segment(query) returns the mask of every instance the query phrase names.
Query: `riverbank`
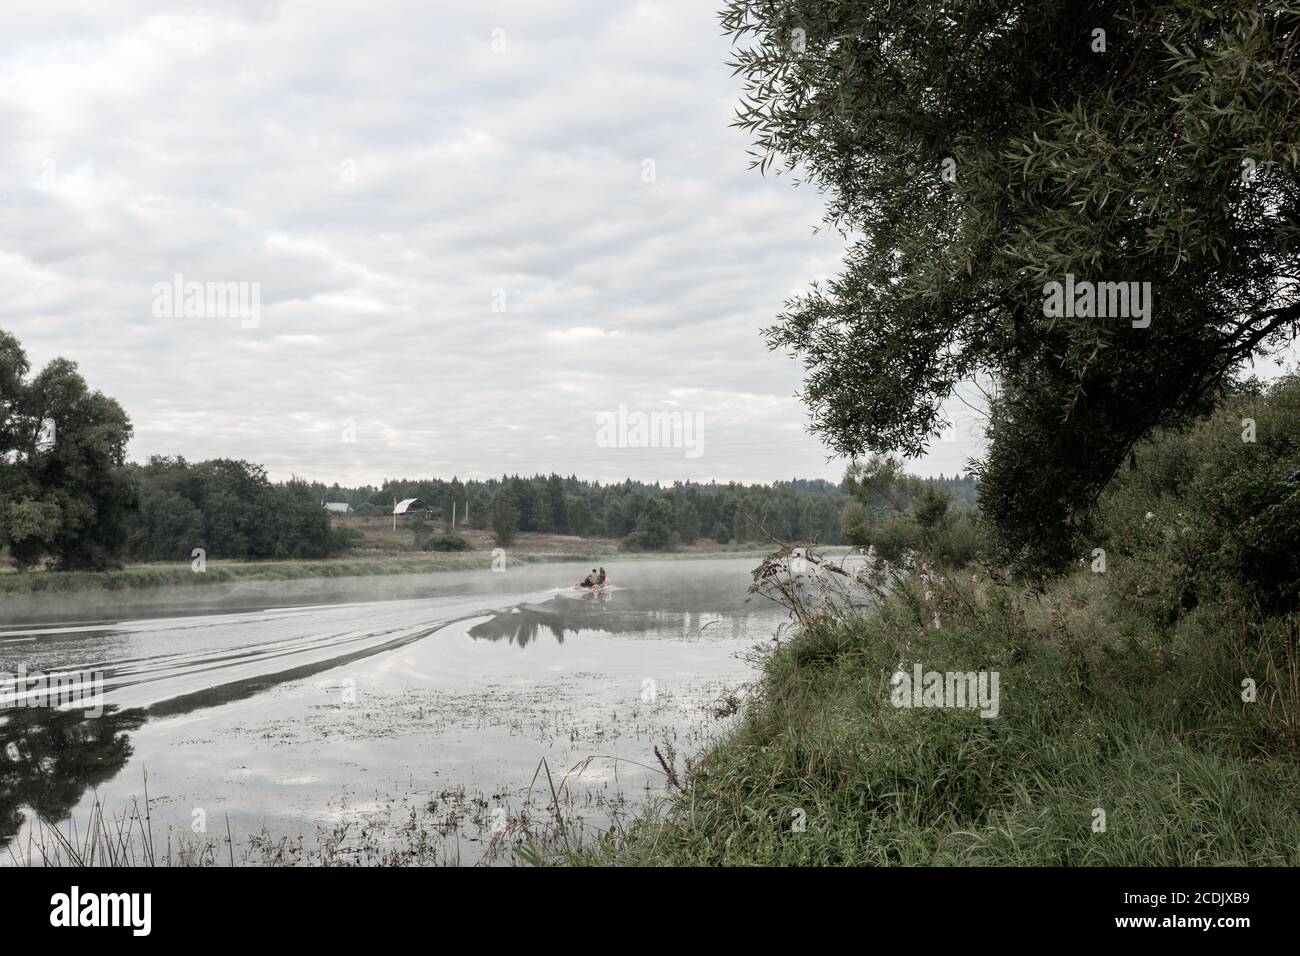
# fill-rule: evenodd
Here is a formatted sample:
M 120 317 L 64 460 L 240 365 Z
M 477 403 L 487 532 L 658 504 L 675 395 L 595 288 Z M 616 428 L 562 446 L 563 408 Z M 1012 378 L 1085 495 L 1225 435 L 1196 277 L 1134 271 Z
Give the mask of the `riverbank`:
M 414 550 L 374 549 L 357 550 L 339 558 L 309 561 L 300 560 L 236 561 L 205 559 L 201 572 L 192 561 L 127 565 L 124 569 L 99 572 L 15 572 L 12 568 L 0 569 L 0 596 L 43 593 L 50 594 L 89 590 L 116 591 L 185 586 L 205 587 L 239 581 L 290 581 L 311 578 L 339 578 L 481 570 L 503 562 L 507 565 L 564 562 L 577 563 L 611 561 L 751 557 L 760 558 L 765 552 L 742 546 L 719 546 L 709 541 L 671 552 L 620 552 L 617 540 L 523 533 L 512 547 L 496 554 L 489 537 L 471 532 L 465 535 L 474 547 L 465 552 L 423 552 Z
M 556 550 L 555 535 L 524 536 L 502 555 L 483 549 L 458 553 L 369 551 L 329 560 L 244 562 L 208 560 L 201 572 L 188 563 L 138 565 L 111 572 L 0 572 L 0 624 L 112 619 L 153 613 L 169 614 L 253 607 L 420 597 L 452 580 L 537 565 L 558 564 L 571 566 L 555 573 L 561 584 L 597 563 L 609 564 L 655 560 L 699 560 L 724 557 L 759 557 L 759 552 L 709 550 L 706 546 L 670 553 L 618 553 L 616 541 L 575 538 L 560 542 L 563 550 Z
M 771 655 L 735 729 L 686 768 L 675 768 L 682 788 L 611 834 L 561 858 L 564 862 L 639 865 L 1020 865 L 1043 866 L 1300 865 L 1300 774 L 1294 637 L 1284 627 L 1252 630 L 1225 608 L 1208 606 L 1163 629 L 1134 614 L 1108 576 L 1081 571 L 1038 593 L 965 571 L 906 586 L 875 612 L 854 618 L 820 618 Z M 968 708 L 895 706 L 895 673 L 913 674 L 918 664 L 924 672 L 998 673 L 996 717 Z M 1249 676 L 1258 686 L 1258 697 L 1243 702 L 1242 682 Z

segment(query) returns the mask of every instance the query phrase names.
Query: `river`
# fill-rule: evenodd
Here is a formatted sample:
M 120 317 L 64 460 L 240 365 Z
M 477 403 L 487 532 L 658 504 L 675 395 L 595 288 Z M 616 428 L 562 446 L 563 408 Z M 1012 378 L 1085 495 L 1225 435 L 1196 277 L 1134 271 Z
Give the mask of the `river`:
M 115 855 L 129 862 L 269 865 L 331 863 L 465 864 L 513 861 L 511 850 L 528 839 L 589 839 L 669 786 L 663 763 L 681 775 L 687 759 L 730 725 L 737 697 L 755 674 L 756 649 L 770 644 L 785 618 L 780 608 L 747 592 L 754 559 L 630 561 L 608 566 L 614 589 L 596 598 L 557 585 L 586 569 L 544 565 L 432 578 L 428 596 L 399 600 L 250 608 L 122 620 L 0 626 L 0 673 L 80 675 L 85 680 L 74 706 L 23 706 L 11 677 L 0 713 L 0 861 L 12 865 Z

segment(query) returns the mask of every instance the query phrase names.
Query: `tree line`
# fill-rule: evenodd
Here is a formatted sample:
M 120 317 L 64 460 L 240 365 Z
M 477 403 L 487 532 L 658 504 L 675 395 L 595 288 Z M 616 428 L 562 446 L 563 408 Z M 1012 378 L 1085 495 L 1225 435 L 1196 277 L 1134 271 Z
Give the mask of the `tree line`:
M 389 515 L 396 500 L 419 498 L 447 523 L 454 513 L 474 528 L 491 530 L 500 544 L 511 544 L 517 534 L 535 532 L 611 538 L 632 550 L 665 550 L 706 538 L 721 543 L 768 544 L 773 539 L 829 544 L 870 543 L 862 521 L 844 523 L 846 505 L 866 499 L 854 481 L 796 480 L 759 484 L 601 482 L 557 475 L 509 476 L 484 481 L 452 479 L 388 480 L 381 485 L 350 488 L 300 480 L 273 483 L 259 464 L 225 458 L 192 463 L 181 457 L 154 456 L 142 464 L 126 462 L 125 449 L 132 432 L 128 416 L 116 401 L 88 388 L 72 362 L 58 358 L 30 379 L 30 364 L 16 338 L 0 330 L 0 545 L 22 569 L 42 564 L 58 570 L 95 570 L 124 562 L 189 560 L 199 548 L 207 557 L 230 559 L 320 559 L 340 554 L 355 544 L 355 533 L 332 524 L 323 502 L 347 502 L 360 515 Z M 974 502 L 976 490 L 972 478 L 941 478 L 931 483 L 912 478 L 902 492 L 910 497 L 921 484 L 933 484 L 957 502 Z
M 153 457 L 144 465 L 128 464 L 125 471 L 135 494 L 135 506 L 125 521 L 124 557 L 138 561 L 176 560 L 189 557 L 195 547 L 202 547 L 206 555 L 219 558 L 256 559 L 318 559 L 337 555 L 351 546 L 351 537 L 340 529 L 334 529 L 313 488 L 299 479 L 278 483 L 268 480 L 264 467 L 244 461 L 217 459 L 190 464 L 184 458 Z
M 706 536 L 722 543 L 765 540 L 768 533 L 782 537 L 808 537 L 825 542 L 840 542 L 839 517 L 847 497 L 838 485 L 824 481 L 795 481 L 758 485 L 677 482 L 669 486 L 630 480 L 608 484 L 576 478 L 541 474 L 527 477 L 516 475 L 483 481 L 452 479 L 394 480 L 377 487 L 312 486 L 324 500 L 347 502 L 361 515 L 390 513 L 394 501 L 418 496 L 443 521 L 451 521 L 454 506 L 462 523 L 467 509 L 469 527 L 499 531 L 507 538 L 520 531 L 626 539 L 630 536 L 648 548 L 662 548 L 674 542 L 688 544 Z
M 619 538 L 629 550 L 660 550 L 706 538 L 722 543 L 768 543 L 772 538 L 827 544 L 848 544 L 843 522 L 845 508 L 854 498 L 848 485 L 818 479 L 782 481 L 761 485 L 678 482 L 668 485 L 630 481 L 604 484 L 571 476 L 537 475 L 526 477 L 516 475 L 481 481 L 427 479 L 389 481 L 378 487 L 310 486 L 326 501 L 346 502 L 361 515 L 388 514 L 396 500 L 419 497 L 443 522 L 451 522 L 453 514 L 473 528 L 493 531 L 499 543 L 509 544 L 519 531 Z M 976 491 L 974 479 L 942 476 L 938 479 L 914 479 L 918 484 L 935 484 L 955 500 L 974 504 Z

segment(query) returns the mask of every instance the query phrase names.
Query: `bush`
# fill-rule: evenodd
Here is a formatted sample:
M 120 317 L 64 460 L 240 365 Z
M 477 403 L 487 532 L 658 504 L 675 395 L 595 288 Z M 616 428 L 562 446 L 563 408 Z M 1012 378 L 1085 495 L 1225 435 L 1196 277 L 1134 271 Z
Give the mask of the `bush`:
M 496 544 L 502 547 L 511 546 L 520 527 L 520 513 L 513 494 L 507 485 L 496 492 L 492 500 L 490 522 Z
M 922 543 L 922 532 L 920 527 L 911 517 L 903 515 L 892 515 L 873 530 L 871 543 L 882 558 L 891 562 L 898 562 L 908 550 L 918 550 Z
M 960 568 L 989 551 L 985 530 L 977 509 L 963 504 L 954 509 L 948 491 L 925 483 L 913 494 L 907 512 L 896 511 L 886 518 L 878 517 L 860 501 L 851 501 L 841 513 L 841 530 L 848 542 L 858 548 L 873 546 L 882 558 L 897 563 L 909 549 L 926 553 L 935 563 Z
M 422 551 L 460 552 L 472 550 L 472 545 L 468 540 L 458 534 L 450 533 L 435 533 L 425 539 L 420 547 Z
M 961 576 L 937 576 L 922 587 L 907 585 L 862 617 L 820 618 L 764 659 L 762 679 L 727 736 L 692 764 L 683 789 L 609 838 L 584 848 L 582 861 L 639 865 L 1296 865 L 1300 860 L 1300 822 L 1294 798 L 1300 775 L 1281 722 L 1262 724 L 1264 700 L 1245 709 L 1234 693 L 1206 694 L 1206 686 L 1231 686 L 1230 653 L 1218 661 L 1205 651 L 1232 634 L 1198 632 L 1183 652 L 1156 657 L 1151 643 L 1171 637 L 1146 626 L 1141 640 L 1117 639 L 1104 578 L 1084 572 L 1050 586 L 1047 595 Z M 891 705 L 891 677 L 918 662 L 935 671 L 997 670 L 1002 684 L 997 720 L 954 709 L 899 709 Z M 1101 839 L 1089 827 L 1095 806 L 1106 806 L 1113 838 Z M 802 833 L 788 823 L 806 808 L 810 824 Z M 754 826 L 754 819 L 781 821 L 783 826 Z
M 1132 578 L 1128 593 L 1156 619 L 1166 621 L 1201 604 L 1229 601 L 1275 614 L 1300 609 L 1300 550 L 1294 546 L 1300 535 L 1300 378 L 1290 377 L 1278 381 L 1262 396 L 1241 393 L 1188 430 L 1161 435 L 1137 448 L 1138 469 L 1121 471 L 1102 497 L 1100 507 L 1102 538 L 1113 571 Z
M 620 550 L 633 552 L 640 551 L 671 551 L 675 549 L 676 538 L 675 534 L 668 536 L 642 530 L 638 530 L 627 535 L 620 543 Z
M 962 568 L 977 558 L 987 555 L 989 549 L 982 520 L 974 509 L 964 509 L 932 530 L 931 553 L 937 563 L 954 568 Z
M 723 545 L 730 543 L 731 536 L 726 526 L 722 522 L 718 522 L 714 527 L 710 535 L 718 544 Z
M 358 529 L 339 526 L 332 529 L 333 545 L 332 551 L 337 554 L 360 546 L 364 541 L 364 534 Z
M 859 502 L 853 501 L 846 506 L 841 515 L 841 527 L 842 533 L 848 542 L 855 547 L 865 548 L 871 545 L 874 530 L 871 515 L 867 508 Z
M 945 522 L 948 517 L 951 499 L 947 492 L 928 483 L 913 500 L 910 509 L 914 518 L 924 531 L 929 534 L 939 529 Z

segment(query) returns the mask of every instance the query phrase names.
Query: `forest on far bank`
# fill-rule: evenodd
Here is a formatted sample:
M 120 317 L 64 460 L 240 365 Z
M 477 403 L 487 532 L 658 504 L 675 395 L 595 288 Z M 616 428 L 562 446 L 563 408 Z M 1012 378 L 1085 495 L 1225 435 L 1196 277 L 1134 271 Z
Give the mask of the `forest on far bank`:
M 132 561 L 189 561 L 196 549 L 218 559 L 297 560 L 331 558 L 359 545 L 357 533 L 332 524 L 326 502 L 347 502 L 358 515 L 388 515 L 396 501 L 417 497 L 429 508 L 432 521 L 449 527 L 453 511 L 472 528 L 490 530 L 498 544 L 509 545 L 521 531 L 616 539 L 625 550 L 665 551 L 706 538 L 720 544 L 795 541 L 822 544 L 870 544 L 880 516 L 891 510 L 907 512 L 925 488 L 932 512 L 936 499 L 962 513 L 974 508 L 978 489 L 971 477 L 921 479 L 904 475 L 896 461 L 877 460 L 853 466 L 842 483 L 797 479 L 764 484 L 601 482 L 557 475 L 509 476 L 484 481 L 434 478 L 385 481 L 382 485 L 351 488 L 302 480 L 272 481 L 263 465 L 221 458 L 191 463 L 182 457 L 156 456 L 143 463 L 128 462 L 124 452 L 133 430 L 127 413 L 115 400 L 89 388 L 72 361 L 58 357 L 34 377 L 19 341 L 0 330 L 0 548 L 19 569 L 104 570 Z M 415 547 L 459 551 L 466 542 L 422 527 Z M 897 513 L 888 528 L 890 542 L 912 542 Z M 863 469 L 886 468 L 892 485 L 862 481 Z
M 353 488 L 300 481 L 271 483 L 260 466 L 225 459 L 192 463 L 180 458 L 154 458 L 144 465 L 125 466 L 138 495 L 138 506 L 129 519 L 124 557 L 136 561 L 186 559 L 198 540 L 213 558 L 322 558 L 343 553 L 360 542 L 346 527 L 332 527 L 323 503 L 348 503 L 356 516 L 390 515 L 395 501 L 416 497 L 429 508 L 428 519 L 403 520 L 415 528 L 415 546 L 451 551 L 467 546 L 448 533 L 455 506 L 457 525 L 490 532 L 499 545 L 511 545 L 518 534 L 534 532 L 611 539 L 627 550 L 667 551 L 705 539 L 716 543 L 770 545 L 774 539 L 835 544 L 858 543 L 857 524 L 845 525 L 846 509 L 857 519 L 862 507 L 848 484 L 809 479 L 761 484 L 675 482 L 672 486 L 632 481 L 606 483 L 556 475 L 510 476 L 484 481 L 431 479 L 386 481 L 383 485 Z M 924 486 L 960 505 L 974 504 L 976 489 L 973 479 L 913 479 L 908 499 Z

